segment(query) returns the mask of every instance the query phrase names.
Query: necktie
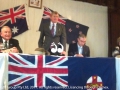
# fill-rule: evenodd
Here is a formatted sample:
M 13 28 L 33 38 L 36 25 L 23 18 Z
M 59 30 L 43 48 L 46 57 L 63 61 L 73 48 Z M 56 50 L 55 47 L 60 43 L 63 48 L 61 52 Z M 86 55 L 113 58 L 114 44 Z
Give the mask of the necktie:
M 54 22 L 51 30 L 51 33 L 53 37 L 54 35 Z
M 7 41 L 5 41 L 5 45 L 4 48 L 7 49 Z

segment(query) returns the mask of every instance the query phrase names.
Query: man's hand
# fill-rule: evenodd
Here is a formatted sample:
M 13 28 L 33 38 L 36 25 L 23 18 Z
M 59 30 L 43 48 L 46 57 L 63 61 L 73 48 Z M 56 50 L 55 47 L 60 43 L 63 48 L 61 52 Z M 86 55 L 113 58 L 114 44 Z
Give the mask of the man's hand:
M 75 57 L 85 57 L 81 54 L 75 54 Z
M 2 53 L 19 53 L 18 49 L 16 47 L 12 47 L 12 48 L 4 50 L 1 50 Z
M 60 55 L 68 56 L 67 55 L 67 54 L 64 50 Z
M 10 47 L 10 53 L 19 53 L 19 51 L 16 47 L 12 47 L 11 49 Z

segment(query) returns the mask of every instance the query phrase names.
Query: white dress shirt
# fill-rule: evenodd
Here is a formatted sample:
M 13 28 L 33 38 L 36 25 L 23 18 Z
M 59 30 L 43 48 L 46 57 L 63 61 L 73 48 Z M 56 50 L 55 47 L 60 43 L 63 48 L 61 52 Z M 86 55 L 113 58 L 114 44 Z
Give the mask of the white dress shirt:
M 57 23 L 54 23 L 54 37 L 56 33 L 56 27 Z M 51 21 L 50 24 L 50 30 L 52 30 L 53 23 Z
M 4 46 L 5 46 L 5 42 L 6 40 L 5 40 L 2 38 Z M 7 45 L 8 48 L 9 46 L 9 40 L 7 40 Z
M 81 45 L 80 47 L 77 43 L 78 49 L 78 54 L 82 54 L 83 48 Z

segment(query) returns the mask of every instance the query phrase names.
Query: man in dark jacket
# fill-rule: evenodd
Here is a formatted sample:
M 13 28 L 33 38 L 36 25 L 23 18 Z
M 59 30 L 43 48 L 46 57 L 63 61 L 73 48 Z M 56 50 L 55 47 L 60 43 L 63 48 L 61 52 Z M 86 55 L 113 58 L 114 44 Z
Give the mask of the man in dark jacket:
M 40 30 L 41 32 L 40 37 L 38 43 L 39 48 L 41 48 L 41 47 L 45 49 L 45 50 L 50 52 L 50 55 L 64 55 L 66 54 L 65 49 L 66 51 L 66 33 L 65 26 L 59 23 L 58 22 L 59 16 L 58 12 L 54 11 L 53 11 L 50 16 L 50 22 L 49 22 L 42 24 L 41 30 Z M 60 43 L 62 44 L 64 48 L 62 52 L 58 53 L 58 49 L 60 45 L 58 44 Z M 52 50 L 54 50 L 54 54 L 53 52 Z
M 79 35 L 79 36 L 77 40 L 79 42 L 71 44 L 69 46 L 68 52 L 68 56 L 72 56 L 81 57 L 90 57 L 90 50 L 88 46 L 86 44 L 85 46 L 86 40 L 86 36 L 83 34 Z
M 2 43 L 3 45 L 2 49 L 1 47 L 1 52 L 5 52 L 18 53 L 22 53 L 22 51 L 19 45 L 19 44 L 18 40 L 12 38 L 12 32 L 10 28 L 11 27 L 6 26 L 4 26 L 1 28 L 0 35 L 0 47 Z

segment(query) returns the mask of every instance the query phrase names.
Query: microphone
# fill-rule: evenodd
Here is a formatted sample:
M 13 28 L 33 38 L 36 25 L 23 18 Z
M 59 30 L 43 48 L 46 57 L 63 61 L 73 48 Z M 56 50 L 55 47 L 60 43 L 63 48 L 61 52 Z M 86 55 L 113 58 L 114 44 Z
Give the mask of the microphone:
M 119 47 L 117 46 L 114 48 L 117 50 L 119 50 Z
M 116 46 L 114 52 L 113 50 L 112 56 L 115 57 L 120 54 L 120 50 L 118 46 Z

